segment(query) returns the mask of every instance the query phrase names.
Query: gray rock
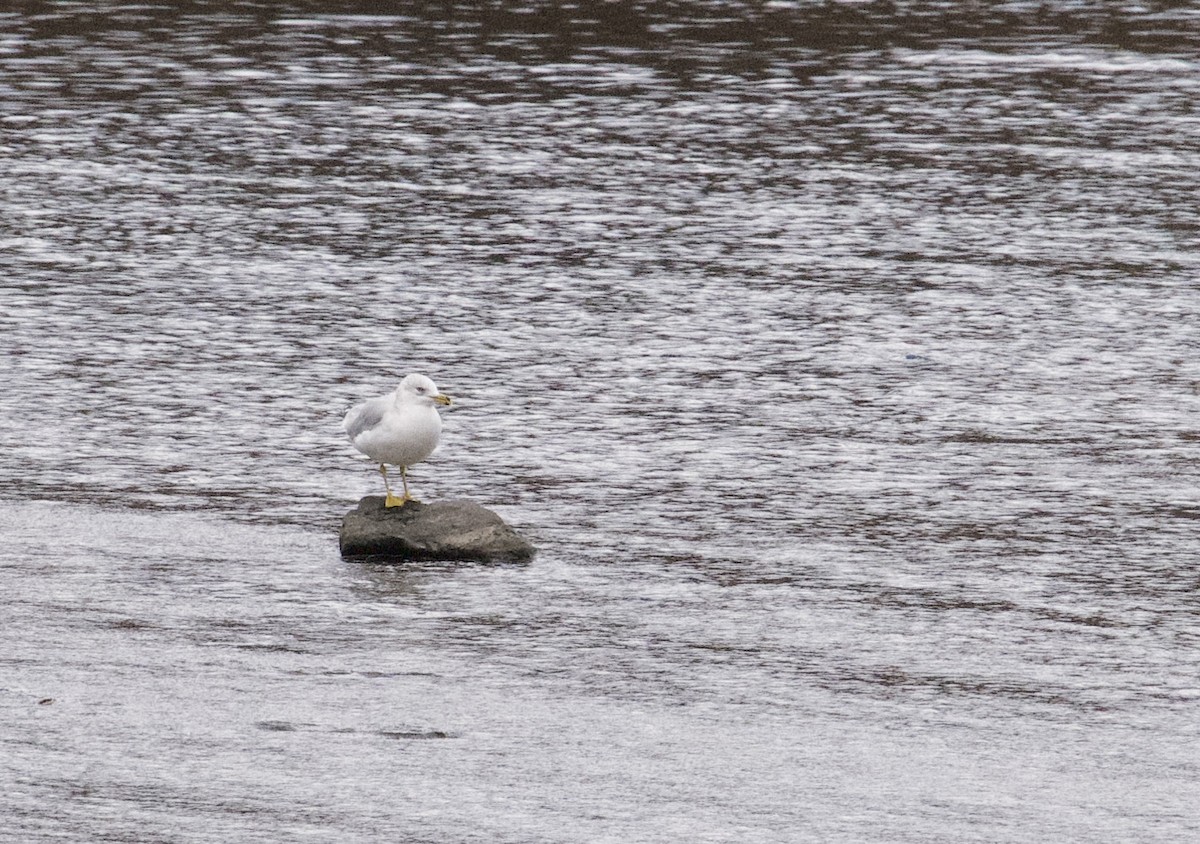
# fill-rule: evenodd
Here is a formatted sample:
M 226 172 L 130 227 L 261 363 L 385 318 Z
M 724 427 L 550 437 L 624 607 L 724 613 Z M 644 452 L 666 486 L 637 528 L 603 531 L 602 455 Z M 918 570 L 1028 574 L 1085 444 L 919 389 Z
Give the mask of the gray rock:
M 343 557 L 368 557 L 393 561 L 420 560 L 456 560 L 490 562 L 522 562 L 532 558 L 536 549 L 511 528 L 494 512 L 468 500 L 450 500 L 428 504 L 412 501 L 401 507 L 385 508 L 383 496 L 368 496 L 361 499 L 357 507 L 344 517 L 339 539 Z

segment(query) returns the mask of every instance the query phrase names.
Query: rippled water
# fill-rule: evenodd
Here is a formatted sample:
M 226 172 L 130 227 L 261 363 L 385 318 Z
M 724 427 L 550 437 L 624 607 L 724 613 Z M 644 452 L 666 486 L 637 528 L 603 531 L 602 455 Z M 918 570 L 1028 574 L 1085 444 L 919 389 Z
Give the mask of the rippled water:
M 741 5 L 409 9 L 396 17 L 250 5 L 117 6 L 98 16 L 85 4 L 23 4 L 0 16 L 0 527 L 3 840 L 810 841 L 1182 841 L 1200 832 L 1200 573 L 1200 208 L 1200 20 L 1181 3 L 1095 14 L 1086 3 Z M 387 568 L 342 562 L 335 543 L 341 515 L 380 482 L 339 431 L 345 407 L 422 370 L 454 397 L 439 454 L 410 474 L 425 499 L 469 497 L 496 509 L 542 549 L 531 566 Z

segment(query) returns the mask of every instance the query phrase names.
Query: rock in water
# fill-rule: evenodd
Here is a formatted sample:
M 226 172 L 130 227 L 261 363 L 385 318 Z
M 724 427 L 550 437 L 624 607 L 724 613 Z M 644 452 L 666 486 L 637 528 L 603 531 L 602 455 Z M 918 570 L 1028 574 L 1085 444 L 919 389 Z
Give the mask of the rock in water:
M 384 496 L 368 496 L 361 499 L 357 507 L 344 517 L 339 539 L 343 557 L 369 557 L 393 560 L 465 560 L 488 562 L 518 562 L 530 560 L 535 552 L 534 547 L 507 525 L 496 513 L 470 501 L 454 500 L 423 504 L 412 500 L 402 507 L 386 508 Z

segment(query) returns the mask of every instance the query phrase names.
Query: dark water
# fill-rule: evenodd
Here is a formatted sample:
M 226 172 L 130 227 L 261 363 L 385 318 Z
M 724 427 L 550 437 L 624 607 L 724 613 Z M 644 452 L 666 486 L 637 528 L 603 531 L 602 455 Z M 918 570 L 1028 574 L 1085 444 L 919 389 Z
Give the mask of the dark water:
M 4 605 L 0 633 L 0 839 L 92 841 L 764 842 L 1181 841 L 1200 835 L 1200 252 L 1200 20 L 1188 4 L 995 3 L 510 5 L 341 6 L 19 4 L 0 14 L 0 576 Z M 344 563 L 335 549 L 340 515 L 380 480 L 340 434 L 345 407 L 422 370 L 454 397 L 439 454 L 410 474 L 422 498 L 470 497 L 496 509 L 542 549 L 531 566 L 385 568 Z

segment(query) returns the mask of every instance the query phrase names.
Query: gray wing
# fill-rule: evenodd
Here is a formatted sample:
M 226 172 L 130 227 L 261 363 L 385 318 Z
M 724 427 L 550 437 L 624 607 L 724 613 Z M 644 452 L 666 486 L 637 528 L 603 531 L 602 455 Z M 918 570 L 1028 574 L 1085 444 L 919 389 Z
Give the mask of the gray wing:
M 343 420 L 343 425 L 349 438 L 352 442 L 362 433 L 374 427 L 381 421 L 393 400 L 392 395 L 388 395 L 369 400 L 354 407 L 347 413 Z

